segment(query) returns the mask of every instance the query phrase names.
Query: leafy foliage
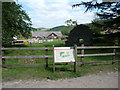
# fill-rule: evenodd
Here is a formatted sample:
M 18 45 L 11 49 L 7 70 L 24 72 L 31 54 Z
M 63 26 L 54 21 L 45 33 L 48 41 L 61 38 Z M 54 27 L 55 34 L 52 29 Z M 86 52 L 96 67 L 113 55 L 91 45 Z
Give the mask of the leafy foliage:
M 2 20 L 3 18 L 2 23 L 2 45 L 5 46 L 10 46 L 12 42 L 14 36 L 21 35 L 26 38 L 28 38 L 31 34 L 31 30 L 32 30 L 31 26 L 31 22 L 29 17 L 25 11 L 23 9 L 22 11 L 22 6 L 18 4 L 17 4 L 14 2 L 3 2 L 2 5 Z
M 101 31 L 106 29 L 104 25 L 104 23 L 106 20 L 95 19 L 91 22 L 93 23 L 85 24 L 85 25 L 89 26 L 94 33 L 99 34 L 100 34 Z
M 92 31 L 91 30 L 88 26 L 81 24 L 79 25 L 78 25 L 71 30 L 68 37 L 67 41 L 65 43 L 66 46 L 74 46 L 74 44 L 79 45 L 81 45 L 81 42 L 80 44 L 79 39 L 83 39 L 84 41 L 84 45 L 91 45 L 92 43 Z
M 81 2 L 80 4 L 76 4 L 72 6 L 75 7 L 79 7 L 80 5 L 84 5 L 86 8 L 85 12 L 87 12 L 89 10 L 97 9 L 96 13 L 100 18 L 101 19 L 108 20 L 104 23 L 105 25 L 104 26 L 111 28 L 116 28 L 120 27 L 120 22 L 119 24 L 120 18 L 120 2 L 105 2 L 99 3 L 91 1 L 92 2 Z
M 67 20 L 64 22 L 68 25 L 66 26 L 73 26 L 73 25 L 77 26 L 77 21 L 74 21 L 71 19 Z

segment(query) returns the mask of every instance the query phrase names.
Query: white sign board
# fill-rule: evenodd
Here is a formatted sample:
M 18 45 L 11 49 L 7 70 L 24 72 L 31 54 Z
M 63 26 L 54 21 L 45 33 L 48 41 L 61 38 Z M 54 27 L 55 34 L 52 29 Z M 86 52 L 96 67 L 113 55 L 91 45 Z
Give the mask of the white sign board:
M 54 62 L 75 62 L 74 51 L 73 47 L 54 47 Z

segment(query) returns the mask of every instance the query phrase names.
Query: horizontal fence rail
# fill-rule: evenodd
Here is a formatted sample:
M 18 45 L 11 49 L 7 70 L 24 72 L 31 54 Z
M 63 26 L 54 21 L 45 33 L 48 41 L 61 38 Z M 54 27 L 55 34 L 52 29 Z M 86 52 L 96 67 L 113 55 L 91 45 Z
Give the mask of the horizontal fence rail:
M 77 49 L 118 49 L 119 48 L 120 50 L 120 46 L 85 46 L 83 47 L 77 47 Z
M 88 56 L 106 56 L 115 55 L 115 53 L 104 53 L 100 54 L 86 54 L 82 55 L 82 54 L 76 56 L 81 57 L 85 56 L 83 57 Z
M 38 56 L 4 56 L 1 58 L 49 58 L 54 56 L 42 55 L 44 56 L 40 55 Z
M 21 66 L 45 66 L 47 64 L 16 64 L 12 65 L 10 64 L 8 65 L 0 65 L 1 66 L 7 67 L 16 66 L 20 67 Z M 73 65 L 73 63 L 55 63 L 55 65 Z M 53 63 L 49 63 L 48 65 L 53 65 Z
M 109 60 L 107 61 L 94 61 L 84 62 L 84 64 L 89 64 L 102 63 L 114 63 L 112 62 L 116 63 L 114 62 L 120 62 L 120 60 L 116 60 L 112 61 L 113 60 Z
M 116 55 L 120 55 L 120 53 L 116 53 Z
M 116 55 L 120 55 L 120 52 L 116 52 L 116 49 L 120 49 L 120 46 L 84 46 L 84 44 L 82 44 L 81 47 L 76 46 L 75 48 L 76 56 L 74 57 L 80 57 L 80 62 L 77 62 L 78 65 L 80 63 L 81 65 L 86 64 L 102 63 L 109 63 L 120 62 L 120 60 L 116 60 L 115 57 Z M 47 68 L 48 66 L 49 65 L 53 65 L 53 63 L 49 63 L 48 62 L 48 58 L 55 58 L 53 57 L 54 55 L 48 55 L 48 50 L 54 50 L 54 47 L 38 47 L 40 48 L 36 47 L 32 47 L 30 48 L 26 47 L 24 48 L 1 48 L 1 50 L 45 50 L 45 55 L 40 55 L 36 56 L 38 55 L 33 56 L 35 55 L 29 56 L 2 56 L 2 65 L 0 65 L 0 66 L 4 67 L 19 66 L 41 66 L 46 65 Z M 21 58 L 21 59 L 26 58 L 30 58 L 28 59 L 33 58 L 45 58 L 46 62 L 45 64 L 21 64 L 7 65 L 6 63 L 6 59 L 10 59 L 8 58 L 12 59 Z M 102 61 L 94 61 L 84 62 L 84 57 L 88 57 L 89 56 L 112 56 L 112 60 Z M 114 50 L 110 53 L 106 53 L 90 54 L 85 54 L 85 50 L 91 50 L 94 49 L 112 49 Z M 54 63 L 56 65 L 66 65 L 70 64 L 70 65 L 73 63 Z M 77 53 L 79 49 L 80 51 L 81 49 L 81 53 L 79 54 Z M 53 52 L 51 53 L 53 54 Z
M 16 64 L 12 65 L 10 64 L 8 65 L 0 65 L 0 67 L 14 67 L 27 66 L 45 66 L 47 64 Z M 113 61 L 90 61 L 88 62 L 84 62 L 84 64 L 90 64 L 103 63 L 112 63 Z M 73 63 L 55 63 L 55 65 L 73 65 Z M 115 63 L 116 62 L 120 62 L 120 60 L 114 60 Z M 48 65 L 53 65 L 53 63 L 49 63 Z M 81 62 L 77 62 L 77 64 L 81 64 Z
M 49 49 L 53 49 L 53 47 L 42 47 L 40 48 L 3 48 L 0 50 L 42 50 Z

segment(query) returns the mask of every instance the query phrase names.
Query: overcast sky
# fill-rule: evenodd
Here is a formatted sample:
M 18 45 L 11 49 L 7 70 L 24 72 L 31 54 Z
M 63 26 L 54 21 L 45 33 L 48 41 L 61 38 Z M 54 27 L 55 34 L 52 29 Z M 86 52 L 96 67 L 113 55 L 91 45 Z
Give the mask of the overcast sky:
M 51 28 L 56 26 L 65 25 L 65 21 L 69 19 L 76 20 L 77 20 L 78 24 L 90 23 L 95 17 L 93 12 L 90 12 L 84 13 L 85 9 L 84 7 L 72 8 L 72 5 L 75 4 L 80 3 L 82 1 L 91 1 L 89 0 L 18 0 L 18 3 L 22 5 L 24 10 L 26 11 L 31 19 L 33 26 L 34 27 L 38 28 L 39 27 Z

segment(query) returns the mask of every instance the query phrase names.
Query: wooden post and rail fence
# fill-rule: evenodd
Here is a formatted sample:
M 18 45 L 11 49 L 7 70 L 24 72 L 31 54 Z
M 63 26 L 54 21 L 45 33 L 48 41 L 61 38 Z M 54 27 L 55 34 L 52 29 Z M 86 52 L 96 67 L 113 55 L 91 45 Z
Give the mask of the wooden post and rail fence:
M 76 73 L 76 66 L 80 63 L 81 67 L 83 64 L 87 64 L 100 63 L 112 63 L 119 62 L 120 60 L 116 60 L 115 57 L 118 55 L 120 55 L 120 52 L 116 52 L 116 49 L 120 49 L 120 46 L 84 46 L 83 44 L 80 46 L 74 45 L 74 54 L 76 62 L 75 60 L 74 65 L 74 70 Z M 4 67 L 17 66 L 35 66 L 46 65 L 44 66 L 48 67 L 48 65 L 53 65 L 53 67 L 55 67 L 54 65 L 67 65 L 72 63 L 65 64 L 67 63 L 61 63 L 63 64 L 59 63 L 53 63 L 55 62 L 51 63 L 48 63 L 48 58 L 54 58 L 54 54 L 54 53 L 53 54 L 53 55 L 48 55 L 48 51 L 51 50 L 53 50 L 53 52 L 54 52 L 54 48 L 55 47 L 45 47 L 35 48 L 31 47 L 33 48 L 1 48 L 2 52 L 4 50 L 45 50 L 45 55 L 31 56 L 2 56 L 2 65 L 0 65 L 0 66 Z M 8 58 L 12 59 L 19 58 L 23 59 L 21 58 L 45 58 L 46 62 L 45 64 L 17 64 L 7 65 L 6 63 L 6 59 L 10 59 Z M 112 56 L 112 60 L 109 60 L 103 61 L 104 60 L 100 61 L 94 61 L 84 62 L 84 57 L 88 57 L 89 56 Z M 90 54 L 85 54 L 85 50 L 94 50 L 97 49 L 111 49 L 114 51 L 110 53 L 106 53 Z M 80 57 L 80 61 L 79 63 L 78 61 L 78 57 Z M 78 54 L 78 50 L 80 50 L 80 54 Z

